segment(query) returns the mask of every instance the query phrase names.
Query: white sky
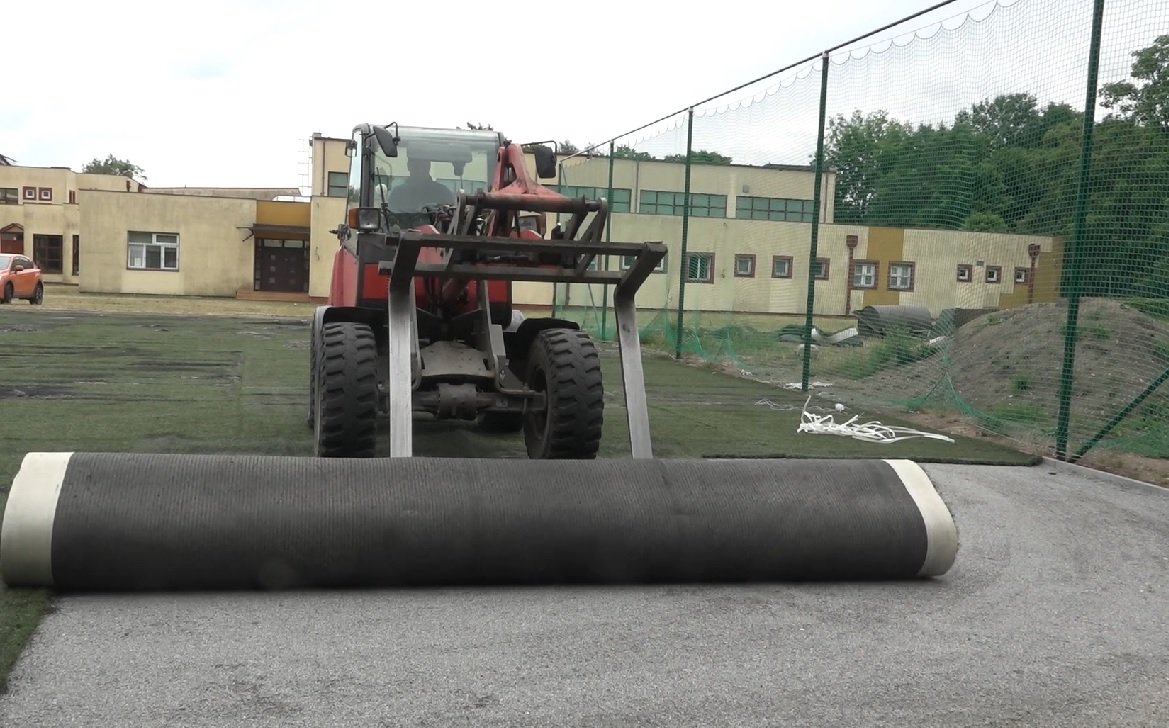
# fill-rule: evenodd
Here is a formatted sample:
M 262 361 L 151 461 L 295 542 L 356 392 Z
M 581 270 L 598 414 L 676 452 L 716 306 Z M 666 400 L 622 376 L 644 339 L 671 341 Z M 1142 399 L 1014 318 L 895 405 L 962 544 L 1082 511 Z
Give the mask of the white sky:
M 287 0 L 204 0 L 200 2 L 58 0 L 54 2 L 6 3 L 1 18 L 8 69 L 0 88 L 0 151 L 23 165 L 73 167 L 110 153 L 144 167 L 149 186 L 295 186 L 303 184 L 311 133 L 345 137 L 362 121 L 437 126 L 489 123 L 518 141 L 550 139 L 597 143 L 934 4 L 928 0 L 821 0 L 797 3 L 730 0 L 700 4 L 700 14 L 690 14 L 678 2 L 484 2 L 394 3 Z M 705 117 L 696 127 L 696 147 L 721 145 L 741 161 L 795 161 L 808 140 L 781 131 L 783 123 L 815 124 L 814 78 L 779 93 L 730 120 Z M 867 73 L 843 73 L 832 106 L 844 112 L 855 99 L 871 105 L 952 95 L 963 106 L 994 83 L 960 87 L 971 80 L 960 46 L 941 55 L 956 69 L 935 77 L 929 41 L 917 41 L 907 54 L 920 80 L 888 63 L 867 66 Z M 1030 25 L 1029 56 L 1016 56 L 1015 69 L 1003 76 L 1020 84 L 1048 84 L 1067 64 L 1044 68 L 1043 55 L 1061 45 L 1087 43 L 1062 22 L 1087 18 L 1091 0 L 1002 0 L 998 11 L 1077 6 L 1069 15 Z M 994 0 L 960 0 L 879 38 L 922 28 L 928 36 L 941 20 L 954 25 L 967 13 L 985 18 Z M 1133 35 L 1148 41 L 1169 22 L 1165 10 L 1123 15 Z M 1109 0 L 1111 4 L 1159 8 L 1164 0 Z M 1082 85 L 1055 83 L 1051 91 L 1074 90 L 1074 105 L 1082 105 Z M 1128 60 L 1118 51 L 1111 66 L 1126 71 Z M 738 101 L 766 88 L 741 92 L 721 101 Z M 903 51 L 881 56 L 891 62 L 907 57 Z M 760 140 L 788 137 L 787 146 Z

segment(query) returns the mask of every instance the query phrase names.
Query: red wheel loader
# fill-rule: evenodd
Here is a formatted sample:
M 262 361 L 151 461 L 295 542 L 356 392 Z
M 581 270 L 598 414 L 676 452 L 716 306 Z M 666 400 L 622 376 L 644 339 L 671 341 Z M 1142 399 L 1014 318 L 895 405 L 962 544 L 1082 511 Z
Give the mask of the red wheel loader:
M 905 460 L 653 458 L 633 295 L 667 251 L 661 242 L 604 243 L 607 200 L 572 199 L 546 189 L 528 174 L 521 148 L 496 133 L 365 124 L 353 130 L 349 200 L 338 238 L 330 297 L 311 320 L 308 421 L 315 434 L 315 456 L 29 452 L 13 483 L 0 530 L 0 575 L 9 586 L 41 586 L 72 590 L 264 589 L 481 584 L 702 582 L 933 577 L 946 573 L 956 557 L 958 530 L 925 470 Z M 589 336 L 570 320 L 514 316 L 511 285 L 522 280 L 612 284 L 631 458 L 597 458 L 604 417 L 600 356 Z M 523 434 L 529 458 L 427 458 L 413 454 L 415 414 Z M 606 253 L 634 258 L 624 273 L 593 268 L 595 257 Z M 537 145 L 537 179 L 555 175 L 555 150 Z M 376 457 L 378 424 L 388 423 L 388 457 Z M 549 230 L 548 214 L 563 218 Z
M 602 433 L 603 387 L 597 348 L 575 322 L 550 317 L 522 319 L 513 309 L 513 281 L 613 283 L 633 456 L 651 457 L 633 295 L 667 251 L 662 243 L 604 243 L 601 238 L 609 215 L 606 199 L 568 198 L 543 186 L 530 176 L 521 147 L 494 131 L 435 129 L 364 124 L 355 128 L 347 149 L 351 166 L 346 218 L 335 231 L 339 240 L 328 303 L 316 310 L 311 329 L 308 424 L 314 429 L 316 454 L 322 457 L 374 457 L 378 418 L 389 419 L 390 457 L 411 456 L 414 413 L 425 413 L 434 418 L 472 421 L 489 430 L 522 432 L 529 457 L 536 459 L 588 459 L 596 457 Z M 635 263 L 623 273 L 600 270 L 590 264 L 601 253 L 631 256 Z M 537 176 L 556 177 L 556 151 L 546 145 L 534 146 Z M 548 214 L 565 217 L 549 231 Z

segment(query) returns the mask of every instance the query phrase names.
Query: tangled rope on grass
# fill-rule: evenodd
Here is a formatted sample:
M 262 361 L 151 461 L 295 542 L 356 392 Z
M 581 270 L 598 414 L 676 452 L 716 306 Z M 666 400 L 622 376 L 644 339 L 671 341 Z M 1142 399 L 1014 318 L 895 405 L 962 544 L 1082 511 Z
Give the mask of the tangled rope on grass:
M 815 415 L 807 411 L 811 396 L 805 402 L 801 418 L 801 423 L 797 429 L 797 433 L 804 432 L 815 434 L 826 434 L 849 437 L 864 441 L 886 444 L 919 437 L 939 440 L 954 443 L 953 439 L 944 435 L 920 431 L 909 428 L 884 425 L 877 421 L 857 423 L 859 416 L 854 416 L 843 423 L 836 423 L 832 415 Z

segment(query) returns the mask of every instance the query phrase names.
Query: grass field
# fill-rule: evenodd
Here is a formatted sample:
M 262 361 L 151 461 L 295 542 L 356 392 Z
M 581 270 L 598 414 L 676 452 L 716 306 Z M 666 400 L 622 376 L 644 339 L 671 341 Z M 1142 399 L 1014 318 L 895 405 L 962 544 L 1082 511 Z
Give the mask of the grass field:
M 0 507 L 25 452 L 53 450 L 311 455 L 311 434 L 306 425 L 308 305 L 303 316 L 286 304 L 220 303 L 215 317 L 184 315 L 192 304 L 114 297 L 114 304 L 74 294 L 46 300 L 45 307 L 11 305 L 0 308 L 0 443 Z M 646 354 L 645 367 L 655 451 L 658 456 L 890 457 L 1015 465 L 1037 462 L 1036 458 L 978 438 L 961 438 L 953 444 L 923 438 L 883 446 L 840 437 L 795 434 L 805 397 L 799 393 L 678 363 L 667 357 Z M 487 436 L 470 426 L 420 422 L 415 448 L 419 456 L 524 457 L 520 435 Z M 51 600 L 41 590 L 7 590 L 0 586 L 0 684 Z M 626 457 L 628 450 L 618 359 L 611 347 L 605 348 L 603 373 L 608 391 L 602 457 Z M 905 423 L 879 412 L 850 411 L 844 414 L 895 425 Z

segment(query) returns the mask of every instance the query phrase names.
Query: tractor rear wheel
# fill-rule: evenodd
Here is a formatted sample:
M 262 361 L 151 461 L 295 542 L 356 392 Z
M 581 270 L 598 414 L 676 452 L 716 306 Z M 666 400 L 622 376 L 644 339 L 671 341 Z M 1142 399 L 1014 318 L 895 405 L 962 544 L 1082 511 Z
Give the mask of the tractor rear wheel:
M 599 354 L 587 332 L 569 329 L 546 329 L 538 334 L 531 347 L 525 379 L 528 386 L 545 395 L 546 408 L 526 414 L 524 422 L 524 435 L 529 459 L 592 459 L 596 457 L 601 439 L 603 419 L 603 389 Z
M 373 331 L 368 325 L 352 322 L 326 323 L 320 331 L 316 356 L 316 391 L 315 428 L 317 457 L 374 457 L 376 449 L 377 409 L 377 347 Z

